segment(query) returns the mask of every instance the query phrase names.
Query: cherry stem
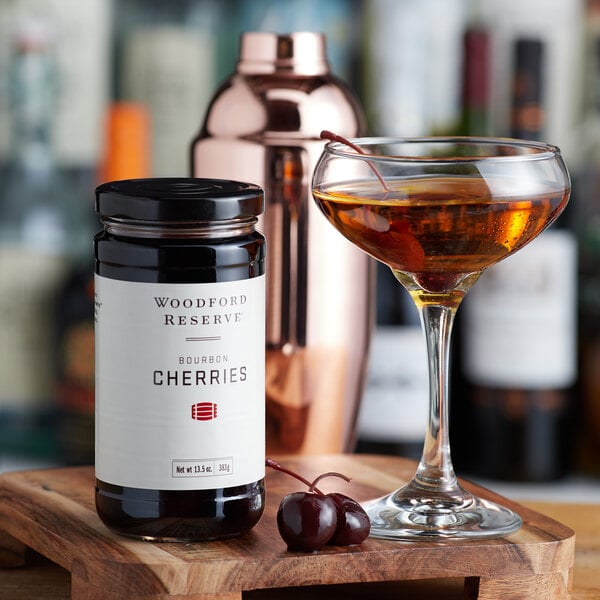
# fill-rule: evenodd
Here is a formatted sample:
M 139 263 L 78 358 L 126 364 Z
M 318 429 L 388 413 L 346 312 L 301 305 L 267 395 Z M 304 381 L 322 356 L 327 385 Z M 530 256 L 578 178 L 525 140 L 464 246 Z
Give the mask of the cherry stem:
M 350 482 L 352 479 L 343 474 L 336 472 L 328 472 L 320 475 L 313 481 L 309 488 L 309 491 L 317 490 L 316 485 L 323 478 L 332 476 L 341 478 L 345 480 L 346 482 Z
M 314 491 L 323 496 L 323 493 L 317 488 L 315 486 L 316 481 L 312 483 L 297 473 L 286 468 L 281 465 L 272 459 L 267 457 L 265 460 L 265 465 L 276 470 L 291 476 L 305 484 L 309 489 L 310 491 Z
M 322 130 L 320 134 L 320 139 L 326 139 L 330 141 L 334 141 L 348 146 L 360 154 L 365 155 L 365 151 L 359 146 L 348 139 L 344 137 L 327 130 Z M 379 180 L 386 193 L 391 191 L 380 172 L 372 162 L 368 161 L 369 166 Z
M 312 481 L 312 483 L 302 476 L 295 472 L 281 465 L 272 459 L 267 457 L 265 460 L 265 465 L 276 470 L 291 476 L 308 486 L 309 492 L 315 492 L 323 496 L 323 494 L 316 486 L 320 480 L 326 477 L 337 477 L 343 479 L 347 482 L 351 482 L 351 478 L 339 472 L 327 472 L 320 475 Z

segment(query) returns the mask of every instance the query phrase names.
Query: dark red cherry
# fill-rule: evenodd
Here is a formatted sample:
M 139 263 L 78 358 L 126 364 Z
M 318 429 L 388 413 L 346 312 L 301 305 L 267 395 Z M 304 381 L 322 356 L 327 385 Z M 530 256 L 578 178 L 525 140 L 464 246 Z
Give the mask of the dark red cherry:
M 277 524 L 281 536 L 287 544 L 289 550 L 310 551 L 316 551 L 322 548 L 332 537 L 336 533 L 337 519 L 337 508 L 335 500 L 329 496 L 317 493 L 307 492 L 297 492 L 288 495 L 283 498 L 280 504 L 277 515 Z
M 311 482 L 300 475 L 267 457 L 265 462 L 267 466 L 296 478 L 308 487 L 308 491 L 289 494 L 282 499 L 277 514 L 277 523 L 280 535 L 287 544 L 289 550 L 316 551 L 322 548 L 325 544 L 340 545 L 360 544 L 370 533 L 370 522 L 368 516 L 361 506 L 350 497 L 337 493 L 324 494 L 315 486 L 322 478 L 334 476 L 350 481 L 348 477 L 340 473 L 334 472 L 323 473 Z
M 343 546 L 359 544 L 367 538 L 370 532 L 370 519 L 360 504 L 353 499 L 343 494 L 337 493 L 331 493 L 326 496 L 332 499 L 336 505 L 337 521 L 336 529 L 334 534 L 328 543 L 331 545 L 339 545 Z

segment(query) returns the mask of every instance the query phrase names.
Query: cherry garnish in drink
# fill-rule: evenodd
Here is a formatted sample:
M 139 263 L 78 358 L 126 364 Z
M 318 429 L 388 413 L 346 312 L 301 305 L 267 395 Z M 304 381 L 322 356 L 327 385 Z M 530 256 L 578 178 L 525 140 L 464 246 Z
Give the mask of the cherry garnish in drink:
M 322 130 L 320 134 L 321 139 L 326 139 L 330 141 L 334 141 L 346 145 L 360 154 L 365 154 L 364 150 L 359 146 L 350 140 L 340 135 L 328 130 Z M 390 189 L 385 180 L 377 168 L 372 163 L 368 162 L 369 166 L 372 170 L 380 182 L 385 191 L 389 193 Z
M 386 247 L 387 257 L 386 264 L 392 268 L 401 268 L 413 272 L 417 272 L 421 270 L 425 261 L 425 252 L 423 247 L 411 230 L 410 224 L 399 213 L 394 220 L 386 224 L 378 217 L 374 217 L 377 227 L 369 222 L 369 209 L 366 205 L 361 212 L 362 217 L 366 218 L 366 222 L 358 224 L 362 234 L 361 244 L 356 240 L 351 239 L 372 256 L 381 260 L 381 240 L 384 236 L 388 242 Z M 323 130 L 320 134 L 320 138 L 342 144 L 350 148 L 359 154 L 365 155 L 365 151 L 351 140 L 328 130 Z M 380 200 L 385 200 L 393 198 L 393 191 L 373 162 L 366 159 L 366 163 L 378 179 L 383 189 Z
M 356 501 L 345 495 L 338 493 L 323 494 L 316 484 L 325 477 L 334 476 L 350 481 L 345 475 L 335 472 L 323 473 L 312 482 L 267 457 L 265 464 L 269 467 L 292 476 L 308 486 L 308 491 L 288 494 L 281 500 L 277 515 L 277 523 L 280 535 L 287 544 L 289 550 L 309 552 L 317 551 L 327 544 L 334 545 L 352 545 L 361 543 L 370 533 L 370 521 L 365 511 Z

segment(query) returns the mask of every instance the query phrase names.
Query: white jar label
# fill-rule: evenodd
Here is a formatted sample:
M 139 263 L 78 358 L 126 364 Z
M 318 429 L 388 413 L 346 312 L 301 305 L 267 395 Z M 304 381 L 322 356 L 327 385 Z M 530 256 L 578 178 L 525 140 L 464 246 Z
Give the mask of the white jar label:
M 213 489 L 248 484 L 265 477 L 265 395 L 265 276 L 231 282 L 192 284 L 165 284 L 119 281 L 95 275 L 96 409 L 96 477 L 107 483 L 137 488 L 171 490 Z

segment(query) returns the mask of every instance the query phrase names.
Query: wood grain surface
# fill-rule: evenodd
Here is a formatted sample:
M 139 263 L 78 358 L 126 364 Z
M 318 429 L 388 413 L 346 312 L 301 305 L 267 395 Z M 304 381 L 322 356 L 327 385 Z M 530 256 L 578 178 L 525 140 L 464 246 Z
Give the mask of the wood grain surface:
M 298 598 L 326 594 L 328 599 L 368 597 L 367 590 L 378 585 L 377 598 L 398 597 L 398 586 L 404 586 L 410 598 L 425 598 L 429 590 L 444 585 L 445 595 L 438 598 L 548 600 L 568 599 L 575 551 L 574 530 L 526 506 L 517 505 L 486 490 L 466 484 L 471 491 L 515 509 L 525 521 L 522 529 L 505 538 L 485 541 L 401 542 L 369 539 L 359 546 L 346 548 L 330 547 L 314 554 L 290 553 L 276 531 L 275 514 L 282 495 L 299 489 L 299 484 L 284 474 L 269 470 L 267 480 L 267 506 L 261 522 L 247 535 L 229 541 L 191 544 L 148 543 L 124 538 L 112 533 L 99 521 L 94 508 L 92 467 L 10 473 L 0 476 L 0 557 L 5 565 L 15 565 L 22 555 L 22 543 L 36 552 L 37 562 L 23 571 L 61 574 L 69 580 L 72 600 L 147 600 L 239 600 L 243 598 Z M 341 491 L 361 501 L 394 489 L 413 475 L 415 463 L 401 458 L 354 455 L 321 456 L 277 458 L 310 479 L 325 471 L 337 470 L 353 477 L 349 485 L 336 479 L 322 481 L 324 491 Z M 15 571 L 0 571 L 0 598 L 4 598 L 2 588 L 6 573 L 16 580 Z M 64 569 L 51 566 L 42 556 Z

